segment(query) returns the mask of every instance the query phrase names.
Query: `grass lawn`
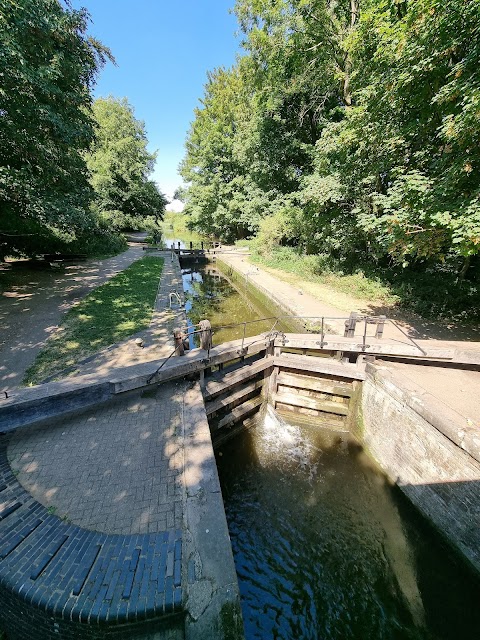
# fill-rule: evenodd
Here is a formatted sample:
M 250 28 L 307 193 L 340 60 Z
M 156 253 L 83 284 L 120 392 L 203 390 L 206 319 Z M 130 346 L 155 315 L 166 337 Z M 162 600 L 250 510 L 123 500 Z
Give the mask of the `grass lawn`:
M 150 323 L 163 264 L 163 258 L 148 256 L 133 263 L 129 267 L 89 294 L 67 312 L 57 332 L 49 339 L 31 367 L 27 370 L 23 381 L 25 385 L 37 384 L 51 375 L 75 364 L 81 359 L 93 354 L 106 347 L 122 340 L 148 327 Z

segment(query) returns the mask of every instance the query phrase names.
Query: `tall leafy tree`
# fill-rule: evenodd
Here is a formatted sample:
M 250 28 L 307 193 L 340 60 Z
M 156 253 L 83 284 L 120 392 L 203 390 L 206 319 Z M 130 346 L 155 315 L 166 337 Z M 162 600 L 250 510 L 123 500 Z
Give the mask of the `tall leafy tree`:
M 355 136 L 364 142 L 366 150 L 375 151 L 376 160 L 369 163 L 377 175 L 378 187 L 373 191 L 371 209 L 363 208 L 359 223 L 379 237 L 387 250 L 403 259 L 430 258 L 442 260 L 451 255 L 469 259 L 480 251 L 480 14 L 480 2 L 424 0 L 397 3 L 395 7 L 385 1 L 366 3 L 356 40 L 352 42 L 352 52 L 358 67 L 356 82 L 363 110 L 352 127 Z M 366 128 L 369 132 L 368 139 L 363 132 Z
M 368 257 L 383 265 L 399 263 L 417 268 L 457 268 L 462 279 L 480 248 L 480 0 L 272 0 L 237 0 L 235 10 L 244 39 L 245 54 L 230 71 L 217 71 L 209 77 L 202 106 L 195 114 L 181 171 L 188 185 L 187 208 L 200 228 L 232 239 L 261 228 L 263 238 L 270 227 L 278 242 L 298 245 L 308 252 L 324 252 L 343 262 L 358 263 Z
M 86 157 L 88 168 L 91 174 L 91 185 L 95 193 L 94 210 L 105 219 L 120 226 L 129 224 L 129 220 L 150 215 L 158 219 L 162 219 L 167 200 L 152 180 L 148 179 L 153 170 L 156 154 L 147 151 L 147 140 L 144 123 L 135 118 L 133 109 L 126 98 L 120 99 L 110 97 L 96 99 L 92 107 L 96 125 L 95 138 Z
M 57 0 L 0 0 L 0 258 L 9 253 L 50 248 L 53 238 L 72 239 L 75 234 L 91 228 L 95 223 L 89 211 L 91 192 L 86 165 L 82 154 L 88 148 L 93 136 L 93 122 L 90 114 L 91 96 L 90 91 L 99 68 L 111 54 L 99 42 L 86 36 L 88 15 L 84 9 L 78 11 L 63 5 Z

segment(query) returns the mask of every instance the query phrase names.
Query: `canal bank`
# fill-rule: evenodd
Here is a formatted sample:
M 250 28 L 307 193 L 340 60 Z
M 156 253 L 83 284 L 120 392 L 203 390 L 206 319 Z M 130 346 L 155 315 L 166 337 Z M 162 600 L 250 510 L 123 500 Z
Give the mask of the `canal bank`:
M 396 484 L 412 503 L 461 554 L 476 572 L 480 572 L 480 502 L 478 491 L 480 484 L 480 431 L 478 424 L 476 384 L 480 383 L 479 365 L 465 366 L 471 378 L 470 418 L 463 405 L 463 414 L 457 411 L 458 404 L 449 407 L 447 388 L 441 400 L 427 391 L 404 373 L 406 368 L 390 370 L 387 362 L 376 365 L 368 365 L 366 379 L 363 385 L 358 422 L 355 431 L 364 447 L 387 475 L 390 481 Z M 239 257 L 231 258 L 226 252 L 218 264 L 236 273 L 237 280 L 246 279 L 245 263 L 238 269 Z M 290 297 L 285 307 L 286 313 L 299 312 L 309 316 L 308 308 L 300 306 Z M 249 286 L 260 286 L 262 294 L 267 295 L 264 274 L 257 270 L 255 284 L 250 276 Z M 442 368 L 448 375 L 451 385 L 462 371 Z M 288 297 L 277 290 L 272 294 L 278 305 Z M 422 367 L 426 375 L 435 376 L 435 367 Z M 449 365 L 437 363 L 438 368 Z
M 31 390 L 9 402 L 10 418 L 40 417 L 34 412 L 69 408 L 76 414 L 88 405 L 92 412 L 76 430 L 79 442 L 66 448 L 64 469 L 76 468 L 75 446 L 98 452 L 98 464 L 108 463 L 108 451 L 114 452 L 116 436 L 133 437 L 133 441 L 119 442 L 120 468 L 133 468 L 124 490 L 137 481 L 143 498 L 118 494 L 126 512 L 142 508 L 138 523 L 162 529 L 155 521 L 158 511 L 148 500 L 158 500 L 159 491 L 145 496 L 146 489 L 166 470 L 166 508 L 181 502 L 184 525 L 166 538 L 165 571 L 161 570 L 163 537 L 158 541 L 160 553 L 152 555 L 170 588 L 179 577 L 175 548 L 182 549 L 180 619 L 188 618 L 192 626 L 181 628 L 194 639 L 242 635 L 235 576 L 229 543 L 232 539 L 242 598 L 248 638 L 310 638 L 367 637 L 392 638 L 443 638 L 473 638 L 478 630 L 475 605 L 478 587 L 429 533 L 416 526 L 411 508 L 398 500 L 388 478 L 368 460 L 362 445 L 342 430 L 318 429 L 316 417 L 305 426 L 267 414 L 265 403 L 250 427 L 218 449 L 216 466 L 210 436 L 214 415 L 228 428 L 228 416 L 244 406 L 246 384 L 278 403 L 295 400 L 311 412 L 320 407 L 338 416 L 354 410 L 353 394 L 346 387 L 348 380 L 362 381 L 366 375 L 354 365 L 290 353 L 281 333 L 249 337 L 215 347 L 207 353 L 194 348 L 186 356 L 117 369 L 103 378 L 66 381 Z M 124 559 L 141 599 L 144 577 L 150 585 L 151 573 L 143 571 L 149 557 L 141 539 L 147 533 L 130 533 L 135 555 Z M 102 590 L 110 580 L 110 573 L 101 576 L 100 567 L 109 568 L 108 560 L 117 558 L 104 546 L 87 575 L 90 590 L 99 587 L 100 601 L 93 602 L 94 612 L 108 606 Z M 56 423 L 51 412 L 49 436 L 40 438 L 47 460 L 59 455 L 63 438 L 71 437 L 63 419 Z M 16 513 L 23 516 L 29 504 L 18 494 L 19 508 L 8 502 L 0 526 L 10 528 Z M 32 456 L 4 483 L 13 487 L 20 476 L 37 473 L 40 459 Z M 59 575 L 58 557 L 40 549 L 48 561 L 37 580 Z M 99 483 L 92 478 L 92 489 L 97 495 L 116 483 L 100 478 L 108 468 L 100 466 Z M 20 519 L 22 541 L 7 556 L 13 568 L 15 555 L 28 540 L 26 522 Z M 87 428 L 105 415 L 97 436 L 86 442 Z M 156 636 L 149 636 L 138 626 L 138 638 L 163 638 L 157 617 L 153 615 Z M 157 584 L 152 587 L 169 613 L 170 599 Z M 319 352 L 318 335 L 310 335 L 306 353 Z M 203 374 L 205 389 L 181 379 Z M 109 637 L 134 631 L 121 626 L 108 630 Z M 53 611 L 52 626 L 66 635 L 68 626 L 58 622 Z M 213 296 L 207 295 L 217 309 L 227 296 Z M 49 523 L 70 524 L 49 511 Z M 120 510 L 114 494 L 110 501 L 113 513 Z M 95 614 L 87 615 L 84 624 L 96 624 Z M 425 563 L 425 548 L 437 549 Z M 58 529 L 56 543 L 69 533 Z M 284 337 L 293 344 L 299 338 L 287 333 Z M 53 478 L 54 484 L 45 487 L 44 494 L 60 484 Z M 135 463 L 136 452 L 143 442 L 143 453 Z M 177 545 L 176 531 L 182 532 L 182 545 Z M 126 602 L 118 610 L 134 611 Z M 155 440 L 159 456 L 149 446 Z M 224 504 L 231 535 L 225 525 Z M 15 589 L 6 580 L 0 586 Z
M 132 392 L 115 392 L 121 378 L 153 377 L 161 365 L 174 363 L 174 359 L 158 359 L 161 354 L 166 358 L 173 352 L 172 327 L 186 324 L 180 266 L 168 253 L 150 329 L 143 336 L 147 349 L 139 349 L 131 340 L 106 351 L 84 365 L 82 373 L 64 380 L 15 391 L 0 406 L 0 627 L 7 631 L 9 640 L 44 640 L 69 638 L 161 640 L 242 638 L 243 634 L 237 582 L 207 419 L 198 386 L 184 380 L 185 371 L 158 385 L 135 384 Z M 180 303 L 169 304 L 172 291 L 180 295 Z M 141 358 L 131 356 L 133 346 Z

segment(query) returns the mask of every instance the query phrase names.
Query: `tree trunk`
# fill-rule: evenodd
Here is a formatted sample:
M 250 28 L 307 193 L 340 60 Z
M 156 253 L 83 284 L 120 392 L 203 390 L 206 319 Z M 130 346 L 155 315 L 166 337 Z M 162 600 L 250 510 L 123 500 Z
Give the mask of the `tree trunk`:
M 465 278 L 471 263 L 471 256 L 466 256 L 463 264 L 458 274 L 458 281 L 462 283 Z
M 346 106 L 352 106 L 352 98 L 350 86 L 350 77 L 352 69 L 352 63 L 348 51 L 345 56 L 344 68 L 344 72 L 343 95 Z M 353 30 L 358 20 L 359 8 L 359 0 L 350 0 L 350 20 L 349 33 Z

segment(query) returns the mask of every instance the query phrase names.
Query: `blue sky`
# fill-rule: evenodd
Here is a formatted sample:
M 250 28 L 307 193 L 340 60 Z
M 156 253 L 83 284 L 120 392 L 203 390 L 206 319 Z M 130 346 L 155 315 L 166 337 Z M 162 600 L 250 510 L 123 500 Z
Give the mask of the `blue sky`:
M 94 96 L 127 97 L 135 110 L 135 116 L 145 122 L 150 151 L 158 150 L 157 163 L 153 177 L 158 183 L 162 191 L 171 197 L 175 188 L 182 182 L 177 173 L 177 167 L 184 154 L 184 143 L 195 108 L 203 94 L 207 71 L 219 66 L 231 66 L 239 49 L 239 40 L 235 35 L 237 28 L 235 17 L 228 12 L 235 0 L 183 0 L 179 1 L 157 0 L 73 0 L 74 8 L 85 7 L 89 12 L 93 21 L 88 31 L 110 48 L 117 62 L 117 68 L 109 63 L 100 74 Z

